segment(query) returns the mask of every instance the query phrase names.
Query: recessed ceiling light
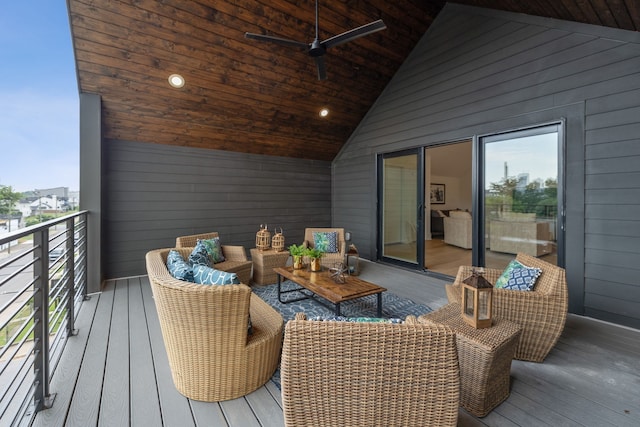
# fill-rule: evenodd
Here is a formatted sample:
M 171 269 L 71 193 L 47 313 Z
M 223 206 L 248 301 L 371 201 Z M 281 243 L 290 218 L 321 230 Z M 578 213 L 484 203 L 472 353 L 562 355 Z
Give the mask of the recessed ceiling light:
M 184 77 L 178 74 L 173 74 L 169 76 L 168 80 L 170 85 L 175 88 L 180 88 L 184 86 L 185 82 L 185 81 Z
M 329 112 L 330 111 L 326 108 L 322 108 L 324 109 L 321 109 L 319 113 L 320 117 L 324 117 L 328 116 Z

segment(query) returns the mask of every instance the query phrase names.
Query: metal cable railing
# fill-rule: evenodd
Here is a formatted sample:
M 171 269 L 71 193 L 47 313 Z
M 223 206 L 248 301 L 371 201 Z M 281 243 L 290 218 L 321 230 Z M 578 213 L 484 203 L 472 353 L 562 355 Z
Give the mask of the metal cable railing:
M 0 254 L 0 419 L 9 421 L 9 425 L 28 424 L 37 411 L 51 406 L 54 398 L 49 388 L 53 370 L 58 362 L 68 337 L 75 334 L 75 318 L 87 292 L 87 240 L 86 236 L 88 212 L 84 211 L 13 232 L 0 238 L 0 248 L 7 247 Z

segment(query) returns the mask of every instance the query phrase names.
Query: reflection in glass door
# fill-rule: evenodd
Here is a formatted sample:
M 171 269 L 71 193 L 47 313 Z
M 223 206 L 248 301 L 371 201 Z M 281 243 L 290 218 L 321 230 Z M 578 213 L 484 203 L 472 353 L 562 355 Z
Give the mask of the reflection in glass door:
M 378 213 L 379 224 L 378 243 L 378 250 L 379 258 L 392 263 L 409 265 L 413 268 L 422 269 L 424 264 L 423 257 L 424 252 L 423 211 L 424 186 L 423 159 L 421 148 L 395 153 L 380 155 L 378 161 L 379 202 Z
M 484 266 L 503 269 L 516 254 L 525 253 L 562 266 L 561 247 L 562 217 L 558 215 L 562 206 L 562 177 L 559 158 L 562 126 L 558 124 L 481 138 L 483 153 L 482 201 L 484 217 L 480 225 L 484 232 L 484 252 L 480 251 L 484 258 Z

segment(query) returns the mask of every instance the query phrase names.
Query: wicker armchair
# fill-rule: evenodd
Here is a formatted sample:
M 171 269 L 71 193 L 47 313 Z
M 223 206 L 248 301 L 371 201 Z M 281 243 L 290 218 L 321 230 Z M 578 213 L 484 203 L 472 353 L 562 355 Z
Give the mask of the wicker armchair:
M 409 316 L 404 324 L 363 323 L 307 321 L 304 313 L 297 313 L 295 319 L 287 322 L 281 364 L 282 400 L 285 426 L 456 426 L 458 414 L 460 381 L 455 335 L 447 326 L 421 323 L 413 316 Z
M 345 262 L 345 254 L 346 248 L 344 228 L 306 228 L 303 245 L 306 247 L 314 248 L 314 241 L 313 232 L 338 232 L 338 253 L 325 253 L 320 260 L 323 267 L 331 268 L 338 262 Z
M 238 246 L 222 245 L 222 251 L 226 261 L 213 265 L 216 269 L 232 273 L 236 273 L 241 283 L 249 284 L 252 276 L 252 261 L 248 260 L 244 247 Z M 219 236 L 217 232 L 207 233 L 176 237 L 176 248 L 187 247 L 192 248 L 196 246 L 198 240 L 210 239 Z
M 159 249 L 146 253 L 146 266 L 153 293 L 174 384 L 180 393 L 189 398 L 202 401 L 219 401 L 232 399 L 248 394 L 266 383 L 274 373 L 278 365 L 282 341 L 283 319 L 279 313 L 256 295 L 245 284 L 217 286 L 199 285 L 174 279 L 166 269 L 166 259 L 170 249 Z M 191 248 L 177 249 L 184 257 L 189 255 Z M 253 333 L 249 335 L 247 326 L 250 314 Z
M 515 259 L 527 266 L 540 268 L 543 272 L 537 280 L 533 291 L 529 292 L 500 289 L 494 289 L 493 296 L 493 313 L 495 317 L 507 319 L 519 324 L 522 328 L 522 333 L 515 357 L 517 359 L 536 362 L 543 362 L 550 350 L 554 347 L 564 328 L 568 309 L 568 292 L 565 273 L 564 269 L 526 254 L 519 253 Z M 461 302 L 461 282 L 471 275 L 473 267 L 469 266 L 460 266 L 454 283 L 446 286 L 447 295 L 449 302 Z M 484 277 L 490 282 L 494 284 L 503 271 L 498 269 L 484 268 Z

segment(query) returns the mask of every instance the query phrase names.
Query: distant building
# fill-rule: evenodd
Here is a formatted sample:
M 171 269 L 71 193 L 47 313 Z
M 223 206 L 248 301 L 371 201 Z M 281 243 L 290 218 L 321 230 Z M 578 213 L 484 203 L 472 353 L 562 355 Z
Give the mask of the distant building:
M 79 191 L 69 191 L 68 187 L 56 187 L 47 189 L 38 189 L 31 191 L 23 192 L 23 199 L 15 207 L 26 217 L 40 214 L 53 213 L 59 213 L 73 210 L 79 206 Z
M 22 214 L 17 215 L 15 214 L 13 215 L 0 215 L 0 237 L 22 228 Z M 17 241 L 9 243 L 0 244 L 0 252 L 8 249 L 10 243 L 12 247 L 13 246 L 19 243 Z
M 55 196 L 61 198 L 67 199 L 69 196 L 69 187 L 53 187 L 55 188 L 40 189 L 36 189 L 32 191 L 28 191 L 23 193 L 25 197 L 50 196 Z

